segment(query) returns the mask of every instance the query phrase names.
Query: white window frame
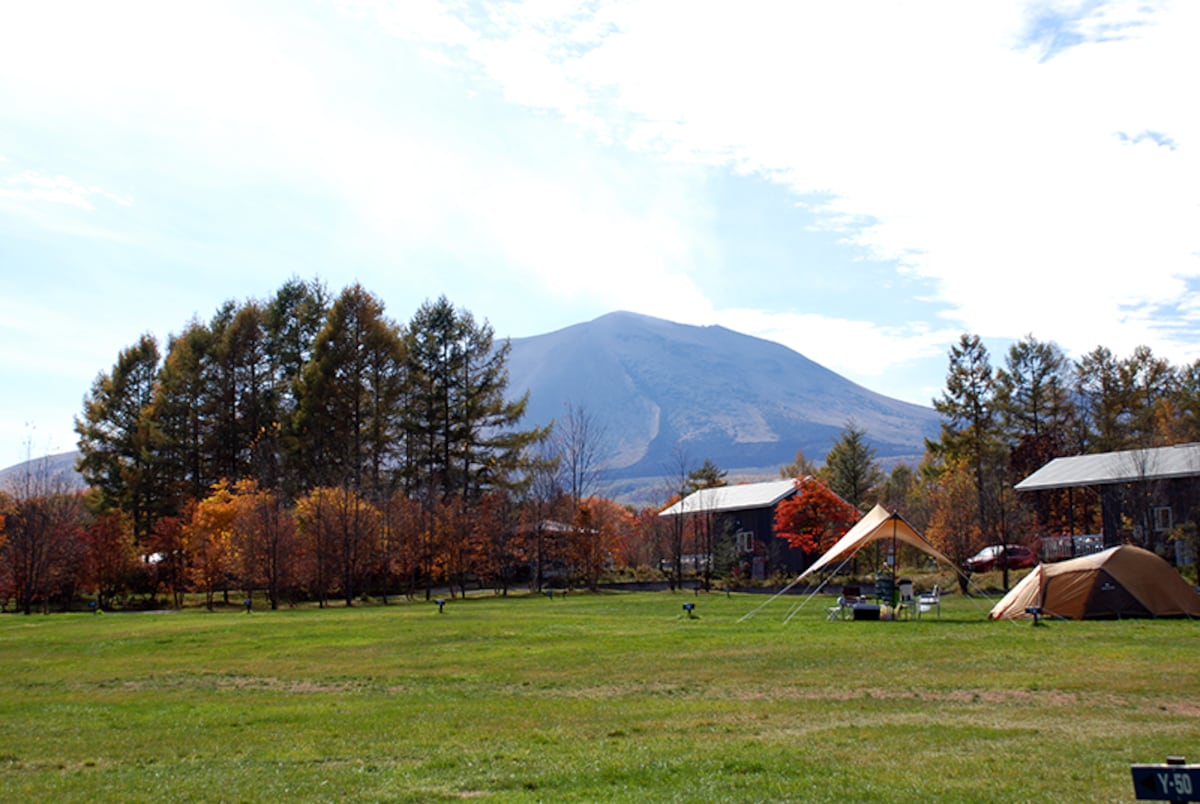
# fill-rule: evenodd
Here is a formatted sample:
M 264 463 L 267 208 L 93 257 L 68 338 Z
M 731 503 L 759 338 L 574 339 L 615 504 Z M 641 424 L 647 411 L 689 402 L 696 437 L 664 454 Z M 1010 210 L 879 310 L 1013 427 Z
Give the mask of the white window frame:
M 1153 513 L 1154 532 L 1163 532 L 1171 530 L 1173 526 L 1173 513 L 1171 507 L 1167 506 L 1159 506 L 1154 508 Z

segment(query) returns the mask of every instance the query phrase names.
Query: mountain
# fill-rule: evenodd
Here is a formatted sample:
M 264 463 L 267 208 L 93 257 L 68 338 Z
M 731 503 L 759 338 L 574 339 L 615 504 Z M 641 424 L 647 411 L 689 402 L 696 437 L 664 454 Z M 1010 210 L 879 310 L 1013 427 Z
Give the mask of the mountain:
M 80 453 L 72 451 L 37 458 L 0 470 L 0 490 L 18 489 L 28 482 L 33 484 L 38 489 L 52 489 L 81 490 L 87 488 L 82 476 L 75 471 L 75 465 Z
M 543 335 L 512 339 L 508 365 L 510 394 L 530 393 L 525 423 L 542 424 L 564 417 L 568 403 L 584 411 L 605 430 L 607 459 L 604 475 L 613 485 L 607 492 L 618 497 L 643 497 L 651 485 L 661 485 L 678 465 L 677 444 L 692 464 L 710 458 L 732 478 L 776 477 L 779 466 L 792 462 L 798 449 L 818 463 L 853 418 L 883 462 L 920 459 L 926 438 L 938 435 L 939 415 L 929 408 L 889 398 L 854 383 L 782 345 L 715 326 L 689 326 L 623 311 Z

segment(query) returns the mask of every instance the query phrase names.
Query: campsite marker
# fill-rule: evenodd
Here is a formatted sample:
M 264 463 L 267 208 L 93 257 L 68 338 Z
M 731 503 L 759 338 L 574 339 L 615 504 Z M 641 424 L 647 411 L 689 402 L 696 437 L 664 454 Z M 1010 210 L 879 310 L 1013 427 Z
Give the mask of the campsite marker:
M 687 602 L 682 605 L 683 610 L 687 613 L 688 618 L 694 618 L 695 616 L 693 612 L 694 610 L 695 604 L 691 602 Z
M 439 599 L 434 600 L 438 607 L 439 614 L 444 613 L 443 608 L 445 603 L 445 599 Z
M 1137 764 L 1131 766 L 1131 770 L 1136 800 L 1159 800 L 1191 802 L 1200 800 L 1200 765 L 1188 765 L 1184 757 L 1172 756 L 1166 758 L 1166 763 L 1161 765 Z

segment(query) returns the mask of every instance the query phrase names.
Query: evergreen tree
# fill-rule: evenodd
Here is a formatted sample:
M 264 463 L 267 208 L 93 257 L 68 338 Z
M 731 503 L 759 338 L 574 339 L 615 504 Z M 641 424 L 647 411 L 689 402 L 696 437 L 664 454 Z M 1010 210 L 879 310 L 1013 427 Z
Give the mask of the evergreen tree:
M 156 340 L 149 334 L 142 336 L 135 345 L 122 351 L 111 371 L 98 376 L 84 402 L 83 416 L 76 418 L 75 429 L 80 437 L 78 470 L 93 489 L 99 492 L 99 506 L 102 511 L 117 510 L 130 515 L 135 537 L 140 544 L 148 536 L 156 509 L 162 504 L 164 497 L 154 453 L 155 429 L 150 412 L 156 389 L 158 366 L 160 357 Z
M 505 363 L 511 347 L 507 342 L 496 346 L 490 324 L 477 324 L 471 313 L 457 310 L 444 296 L 422 305 L 410 322 L 407 341 L 408 371 L 410 395 L 407 420 L 409 489 L 428 491 L 437 497 L 458 496 L 464 503 L 476 499 L 485 491 L 518 483 L 526 447 L 547 435 L 548 428 L 523 431 L 515 429 L 525 410 L 528 394 L 510 402 L 505 396 L 508 377 Z
M 1089 452 L 1107 452 L 1120 450 L 1129 446 L 1128 425 L 1131 404 L 1130 395 L 1118 361 L 1107 347 L 1098 347 L 1076 362 L 1076 390 L 1083 412 L 1082 432 L 1085 450 Z
M 878 487 L 885 477 L 876 459 L 876 450 L 866 441 L 866 432 L 852 419 L 845 424 L 841 435 L 831 449 L 819 474 L 832 491 L 860 510 L 867 510 Z
M 208 385 L 205 380 L 204 370 L 211 350 L 211 333 L 207 326 L 193 320 L 182 333 L 169 339 L 166 359 L 160 372 L 151 415 L 157 426 L 155 450 L 163 467 L 165 489 L 170 498 L 169 509 L 174 512 L 187 500 L 201 500 L 216 480 L 208 450 L 209 424 L 206 414 Z
M 404 341 L 398 326 L 385 317 L 381 302 L 357 284 L 343 291 L 331 308 L 324 328 L 315 340 L 310 361 L 305 366 L 298 385 L 297 427 L 308 485 L 339 487 L 377 498 L 392 487 L 386 474 L 401 463 L 403 442 L 401 430 L 405 370 Z
M 998 500 L 1007 476 L 997 419 L 996 383 L 988 352 L 979 336 L 964 334 L 951 349 L 946 391 L 933 405 L 943 418 L 941 434 L 938 443 L 929 445 L 949 464 L 962 460 L 971 472 L 978 510 L 979 531 L 986 538 L 995 537 L 993 524 L 998 517 Z

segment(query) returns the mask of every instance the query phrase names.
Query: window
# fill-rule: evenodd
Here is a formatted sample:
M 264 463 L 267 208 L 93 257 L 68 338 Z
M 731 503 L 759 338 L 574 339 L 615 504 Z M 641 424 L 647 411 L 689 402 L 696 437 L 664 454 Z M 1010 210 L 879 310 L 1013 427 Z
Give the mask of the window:
M 1166 506 L 1162 506 L 1154 508 L 1154 528 L 1156 532 L 1162 532 L 1171 530 L 1173 523 L 1172 511 L 1170 507 Z
M 736 544 L 738 552 L 745 553 L 753 552 L 754 542 L 754 536 L 753 532 L 744 530 L 736 533 Z

